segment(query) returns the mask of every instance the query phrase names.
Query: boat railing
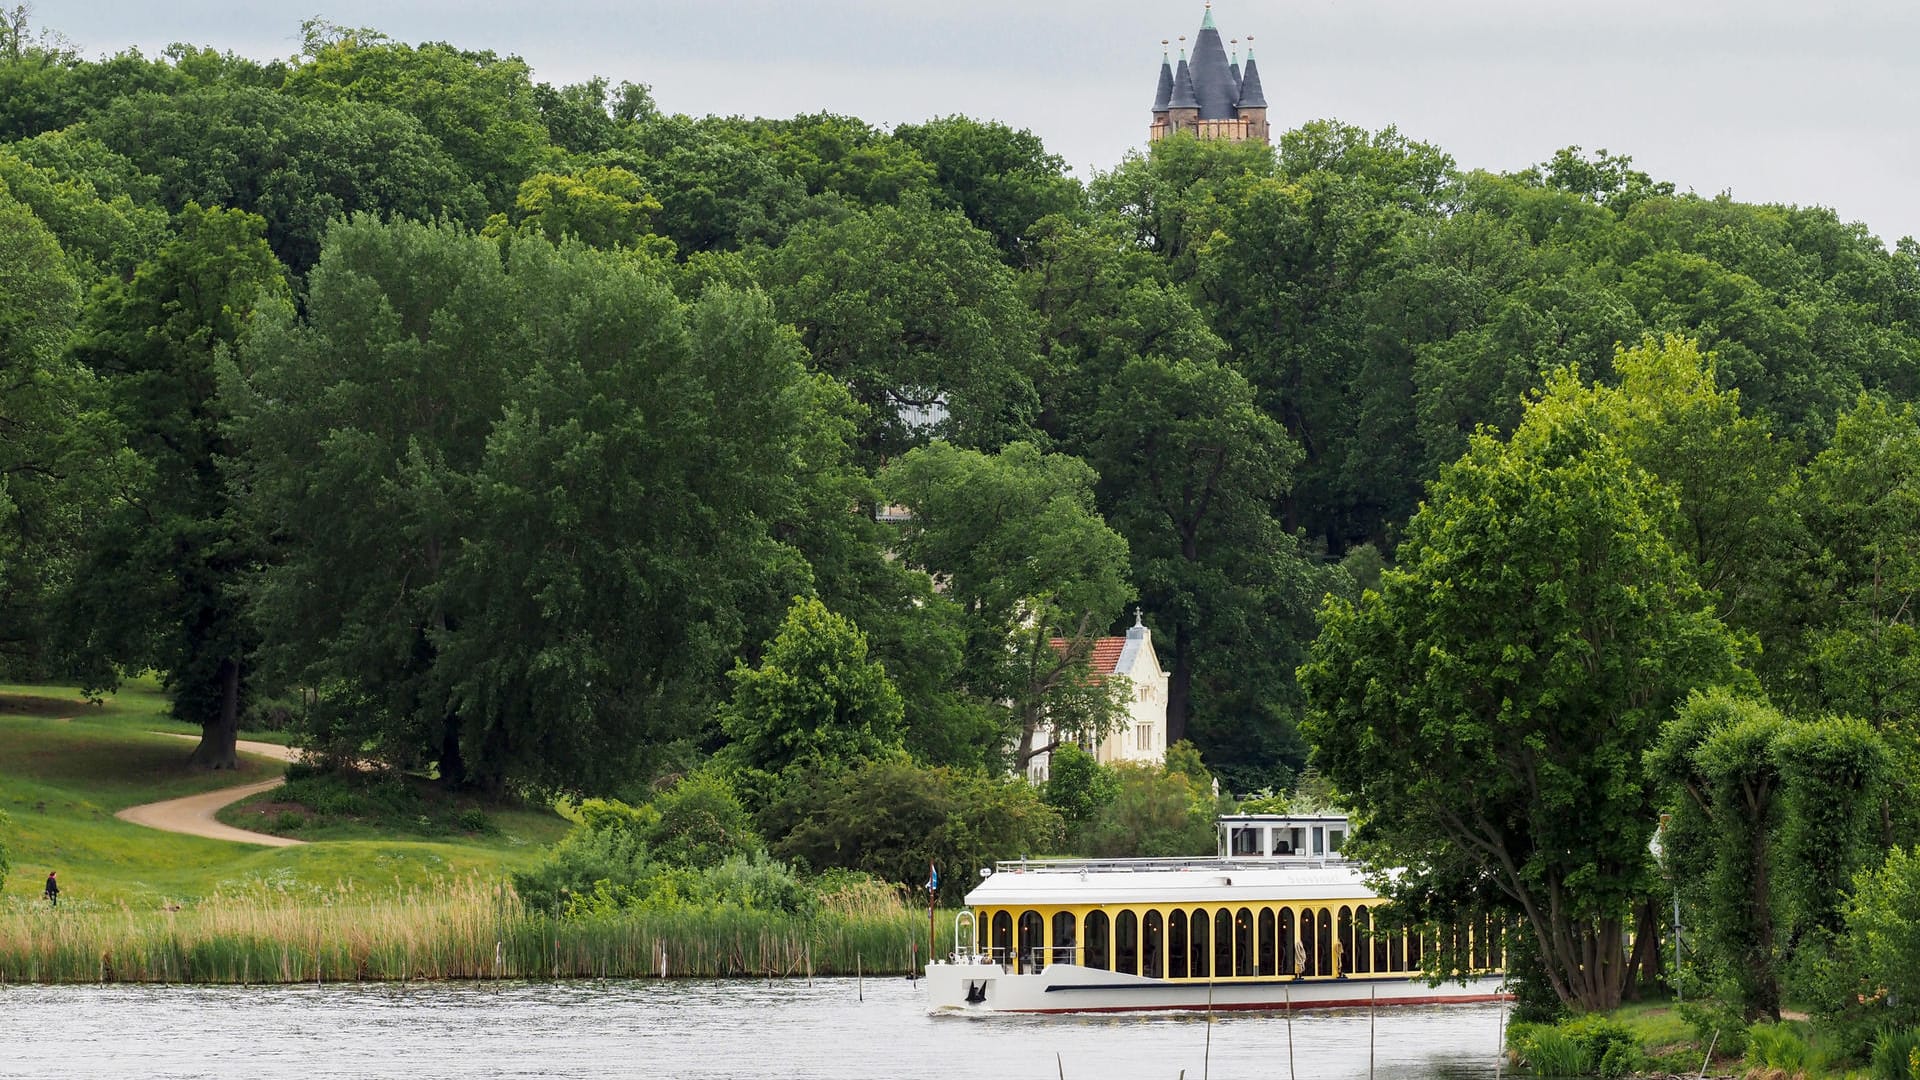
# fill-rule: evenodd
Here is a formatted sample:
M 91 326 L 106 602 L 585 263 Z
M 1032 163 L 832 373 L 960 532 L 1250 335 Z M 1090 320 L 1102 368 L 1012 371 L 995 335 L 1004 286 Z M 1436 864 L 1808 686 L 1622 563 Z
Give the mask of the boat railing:
M 1186 871 L 1217 871 L 1237 869 L 1272 869 L 1278 867 L 1318 868 L 1347 865 L 1349 861 L 1338 853 L 1316 855 L 1234 856 L 1191 856 L 1187 857 L 1090 859 L 1082 858 L 1029 858 L 996 861 L 993 873 L 1063 873 L 1096 872 L 1108 873 Z

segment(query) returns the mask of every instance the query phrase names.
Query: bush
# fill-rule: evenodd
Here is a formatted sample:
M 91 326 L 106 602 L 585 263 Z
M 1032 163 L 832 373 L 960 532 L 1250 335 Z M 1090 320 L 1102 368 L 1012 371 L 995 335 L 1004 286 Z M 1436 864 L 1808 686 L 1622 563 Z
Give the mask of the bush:
M 1813 1064 L 1813 1054 L 1804 1037 L 1790 1023 L 1754 1024 L 1748 1029 L 1749 1043 L 1745 1059 L 1748 1068 L 1779 1072 L 1792 1076 L 1805 1074 Z
M 672 865 L 713 868 L 730 859 L 748 857 L 763 850 L 760 838 L 728 782 L 716 773 L 704 770 L 685 777 L 653 800 L 654 821 L 640 828 L 640 835 L 646 841 L 654 858 Z
M 1511 1057 L 1534 1075 L 1544 1077 L 1581 1077 L 1594 1076 L 1615 1080 L 1637 1073 L 1645 1064 L 1645 1057 L 1636 1037 L 1626 1025 L 1603 1016 L 1589 1015 L 1555 1026 L 1542 1023 L 1516 1022 L 1508 1028 L 1507 1044 Z
M 1912 1028 L 1920 1025 L 1920 848 L 1909 850 L 1894 848 L 1880 869 L 1858 874 L 1846 915 L 1847 933 L 1841 946 L 1857 984 L 1853 997 L 1863 1009 L 1877 1014 L 1877 1027 Z
M 468 807 L 458 814 L 456 820 L 460 829 L 466 832 L 479 835 L 492 835 L 499 831 L 490 817 L 481 807 Z
M 929 863 L 940 866 L 947 896 L 963 894 L 975 869 L 1001 859 L 1055 851 L 1063 833 L 1061 818 L 1026 781 L 918 765 L 900 758 L 864 763 L 831 777 L 791 774 L 759 820 L 778 857 L 803 863 L 816 872 L 836 867 L 864 872 L 912 889 L 925 883 Z
M 1871 1074 L 1874 1080 L 1920 1080 L 1920 1029 L 1884 1030 L 1873 1043 L 1871 1059 Z
M 1097 813 L 1084 832 L 1083 845 L 1086 854 L 1098 857 L 1205 855 L 1215 852 L 1217 844 L 1211 787 L 1197 787 L 1186 772 L 1168 772 L 1156 767 L 1122 762 L 1111 767 L 1118 782 L 1115 797 Z
M 1060 813 L 1069 829 L 1077 829 L 1085 825 L 1114 800 L 1118 792 L 1118 780 L 1113 771 L 1096 760 L 1094 756 L 1075 743 L 1067 742 L 1056 748 L 1051 754 L 1049 777 L 1043 786 L 1043 799 Z

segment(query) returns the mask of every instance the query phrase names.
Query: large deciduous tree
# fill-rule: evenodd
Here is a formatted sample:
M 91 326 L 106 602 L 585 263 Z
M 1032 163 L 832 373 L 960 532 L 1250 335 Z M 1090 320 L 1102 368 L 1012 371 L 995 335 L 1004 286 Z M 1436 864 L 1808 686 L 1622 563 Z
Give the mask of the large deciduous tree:
M 800 349 L 759 296 L 715 285 L 686 306 L 643 263 L 524 235 L 505 245 L 443 227 L 355 220 L 336 227 L 309 282 L 306 318 L 281 305 L 264 308 L 233 379 L 238 433 L 248 452 L 247 495 L 256 515 L 274 525 L 282 553 L 255 595 L 264 635 L 287 676 L 319 692 L 321 735 L 344 749 L 406 763 L 436 762 L 446 782 L 569 788 L 603 785 L 647 767 L 644 755 L 705 725 L 728 664 L 745 643 L 764 639 L 808 578 L 804 560 L 769 528 L 801 512 L 800 480 L 821 469 L 798 458 L 812 431 L 845 404 L 837 388 L 805 374 Z
M 1375 858 L 1410 870 L 1382 885 L 1411 910 L 1451 910 L 1464 895 L 1516 913 L 1543 963 L 1544 977 L 1562 1001 L 1589 1010 L 1618 1004 L 1630 977 L 1624 947 L 1632 906 L 1650 887 L 1654 798 L 1640 759 L 1676 703 L 1692 690 L 1734 676 L 1740 652 L 1684 559 L 1660 532 L 1668 497 L 1634 466 L 1569 385 L 1532 404 L 1510 443 L 1483 432 L 1441 477 L 1409 526 L 1399 563 L 1357 604 L 1331 599 L 1302 679 L 1310 706 L 1306 726 L 1324 768 L 1366 819 Z
M 1093 471 L 1075 457 L 1044 454 L 1029 443 L 1015 443 L 994 455 L 936 442 L 910 452 L 882 475 L 883 490 L 909 513 L 899 547 L 904 560 L 937 578 L 968 615 L 967 679 L 979 697 L 1008 704 L 1008 734 L 1016 746 L 1013 763 L 1020 769 L 1063 737 L 1100 735 L 1116 715 L 1115 688 L 1090 677 L 1091 643 L 1115 620 L 1128 594 L 1126 541 L 1105 524 L 1092 505 Z
M 260 559 L 259 541 L 233 509 L 222 465 L 235 451 L 220 427 L 215 358 L 238 341 L 258 299 L 287 299 L 285 272 L 263 240 L 265 221 L 242 211 L 207 209 L 191 204 L 175 219 L 176 236 L 125 281 L 110 281 L 95 293 L 75 353 L 106 381 L 130 447 L 145 465 L 142 484 L 122 492 L 114 513 L 92 537 L 89 561 L 74 584 L 68 619 L 94 663 L 90 679 L 110 686 L 121 667 L 153 667 L 165 673 L 176 718 L 201 726 L 202 740 L 191 760 L 207 768 L 235 768 L 235 742 L 256 638 L 244 614 L 246 577 Z

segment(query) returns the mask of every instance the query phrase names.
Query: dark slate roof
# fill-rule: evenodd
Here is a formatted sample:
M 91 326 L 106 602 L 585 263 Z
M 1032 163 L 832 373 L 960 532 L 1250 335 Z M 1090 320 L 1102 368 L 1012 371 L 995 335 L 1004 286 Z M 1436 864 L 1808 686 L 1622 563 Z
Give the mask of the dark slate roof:
M 1230 69 L 1225 47 L 1218 30 L 1213 26 L 1210 8 L 1195 43 L 1192 65 L 1194 91 L 1199 104 L 1201 119 L 1232 119 L 1235 115 L 1235 106 L 1238 95 Z
M 1251 48 L 1245 64 L 1240 96 L 1238 102 L 1239 108 L 1266 108 L 1267 104 Z
M 1184 54 L 1180 61 L 1175 75 L 1169 107 L 1173 109 L 1184 109 L 1199 108 L 1200 104 L 1196 97 L 1194 81 L 1191 74 L 1189 64 Z
M 1159 76 L 1153 112 L 1162 113 L 1168 111 L 1173 90 L 1174 80 L 1171 64 L 1163 52 L 1163 62 Z

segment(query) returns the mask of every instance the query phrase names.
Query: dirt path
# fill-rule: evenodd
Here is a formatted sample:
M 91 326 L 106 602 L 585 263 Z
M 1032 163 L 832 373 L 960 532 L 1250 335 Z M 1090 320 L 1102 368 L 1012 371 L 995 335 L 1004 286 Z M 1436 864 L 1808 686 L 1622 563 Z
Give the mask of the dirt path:
M 116 818 L 159 830 L 228 841 L 278 847 L 301 845 L 304 841 L 254 832 L 226 825 L 215 819 L 216 812 L 227 805 L 286 783 L 284 776 L 272 779 L 180 798 L 130 807 L 118 812 Z M 238 751 L 288 762 L 295 760 L 296 752 L 288 747 L 242 739 L 235 744 Z M 179 738 L 198 739 L 190 735 L 174 735 Z

